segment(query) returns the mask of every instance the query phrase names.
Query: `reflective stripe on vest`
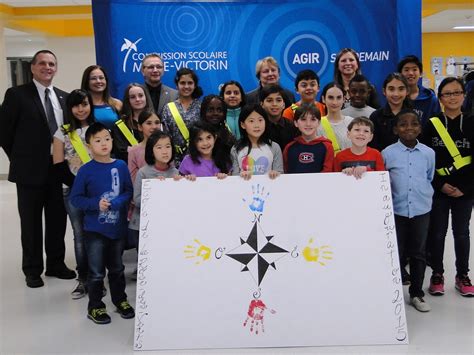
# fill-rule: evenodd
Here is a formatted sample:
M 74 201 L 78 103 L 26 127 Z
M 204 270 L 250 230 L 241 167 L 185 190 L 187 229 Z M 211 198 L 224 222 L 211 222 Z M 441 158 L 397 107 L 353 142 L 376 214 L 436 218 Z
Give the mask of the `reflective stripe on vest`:
M 454 171 L 458 170 L 472 162 L 472 156 L 462 157 L 455 143 L 445 127 L 438 117 L 431 117 L 430 120 L 435 128 L 437 132 L 454 161 L 453 165 L 449 167 L 444 167 L 436 170 L 437 174 L 443 176 L 450 175 Z
M 179 130 L 185 141 L 186 145 L 188 145 L 189 141 L 189 131 L 181 115 L 178 110 L 177 105 L 173 102 L 171 102 L 167 104 L 169 108 L 173 118 Z M 176 148 L 178 152 L 182 154 L 182 148 L 177 145 L 175 145 Z
M 116 125 L 127 140 L 131 146 L 134 146 L 138 144 L 138 142 L 131 131 L 130 130 L 126 125 L 122 119 L 120 119 L 116 121 L 115 124 Z
M 321 119 L 321 124 L 326 133 L 327 137 L 332 143 L 334 150 L 334 155 L 337 155 L 341 150 L 337 140 L 336 136 L 332 127 L 328 119 L 327 120 L 327 116 L 323 116 Z
M 75 130 L 73 131 L 68 131 L 70 127 L 69 123 L 64 125 L 63 126 L 64 130 L 66 131 L 68 135 L 72 145 L 82 162 L 84 164 L 90 161 L 91 159 L 87 150 L 87 149 L 84 145 L 82 140 Z

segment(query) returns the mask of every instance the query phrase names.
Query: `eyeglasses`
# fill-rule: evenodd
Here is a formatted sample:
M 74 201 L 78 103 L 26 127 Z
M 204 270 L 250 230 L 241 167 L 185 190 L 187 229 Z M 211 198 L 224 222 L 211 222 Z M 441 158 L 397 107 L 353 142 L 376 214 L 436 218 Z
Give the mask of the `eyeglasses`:
M 143 66 L 147 69 L 152 70 L 156 69 L 160 70 L 164 68 L 164 66 L 162 65 L 149 65 L 147 66 Z
M 105 77 L 103 76 L 93 76 L 95 77 L 90 77 L 89 80 L 92 81 L 101 81 L 105 80 Z
M 453 92 L 449 92 L 441 93 L 440 96 L 443 97 L 447 98 L 452 97 L 457 97 L 462 95 L 465 93 L 462 91 L 455 91 Z

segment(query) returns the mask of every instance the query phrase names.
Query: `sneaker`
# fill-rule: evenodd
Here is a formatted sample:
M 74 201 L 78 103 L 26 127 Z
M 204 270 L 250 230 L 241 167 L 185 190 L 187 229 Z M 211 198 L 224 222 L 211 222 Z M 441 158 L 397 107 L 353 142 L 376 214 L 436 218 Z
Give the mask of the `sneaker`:
M 413 297 L 409 299 L 411 303 L 414 307 L 414 308 L 421 312 L 427 312 L 431 310 L 431 308 L 428 303 L 426 303 L 422 297 Z
M 402 279 L 402 285 L 410 285 L 411 283 L 411 277 L 409 273 L 408 273 L 404 267 L 403 267 L 401 271 Z
M 471 283 L 470 278 L 466 275 L 462 275 L 460 276 L 456 276 L 455 287 L 461 295 L 467 297 L 474 296 L 474 287 Z
M 107 313 L 106 308 L 96 308 L 88 310 L 88 314 L 87 317 L 97 324 L 107 324 L 111 322 L 111 318 L 110 317 Z
M 77 299 L 83 298 L 87 293 L 87 289 L 85 284 L 83 281 L 79 280 L 78 279 L 78 283 L 74 290 L 71 293 L 72 299 L 76 300 Z
M 117 307 L 117 311 L 120 315 L 122 318 L 127 319 L 133 318 L 135 317 L 135 313 L 133 308 L 126 300 L 121 302 L 120 303 Z
M 441 274 L 436 273 L 431 276 L 430 281 L 430 285 L 428 291 L 431 295 L 443 295 L 445 291 L 444 290 L 444 278 L 442 274 Z

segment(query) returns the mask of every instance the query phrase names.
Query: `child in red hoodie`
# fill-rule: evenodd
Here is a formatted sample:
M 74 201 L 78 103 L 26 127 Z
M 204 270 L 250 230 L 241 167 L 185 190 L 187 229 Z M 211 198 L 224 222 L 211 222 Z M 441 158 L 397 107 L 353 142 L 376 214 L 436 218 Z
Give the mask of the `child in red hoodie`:
M 285 173 L 308 173 L 329 172 L 333 172 L 333 166 L 334 152 L 331 141 L 324 137 L 317 137 L 317 131 L 321 118 L 321 114 L 317 107 L 313 104 L 303 104 L 295 109 L 294 122 L 295 125 L 302 134 L 296 138 L 285 147 L 283 154 Z

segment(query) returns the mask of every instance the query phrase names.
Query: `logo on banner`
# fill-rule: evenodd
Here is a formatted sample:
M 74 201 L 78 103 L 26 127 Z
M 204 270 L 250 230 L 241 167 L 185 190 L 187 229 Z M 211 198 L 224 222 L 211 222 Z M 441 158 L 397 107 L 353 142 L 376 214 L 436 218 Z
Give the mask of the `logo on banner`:
M 329 57 L 328 49 L 324 41 L 319 37 L 313 34 L 302 34 L 289 41 L 284 51 L 284 64 L 287 71 L 294 79 L 300 70 L 312 68 L 320 77 L 328 65 Z
M 140 38 L 134 42 L 133 42 L 126 38 L 124 38 L 124 43 L 121 48 L 121 52 L 126 51 L 127 51 L 124 58 L 122 67 L 124 73 L 126 72 L 127 62 L 131 52 L 133 52 L 131 51 L 138 52 L 137 45 L 142 39 L 143 38 Z

